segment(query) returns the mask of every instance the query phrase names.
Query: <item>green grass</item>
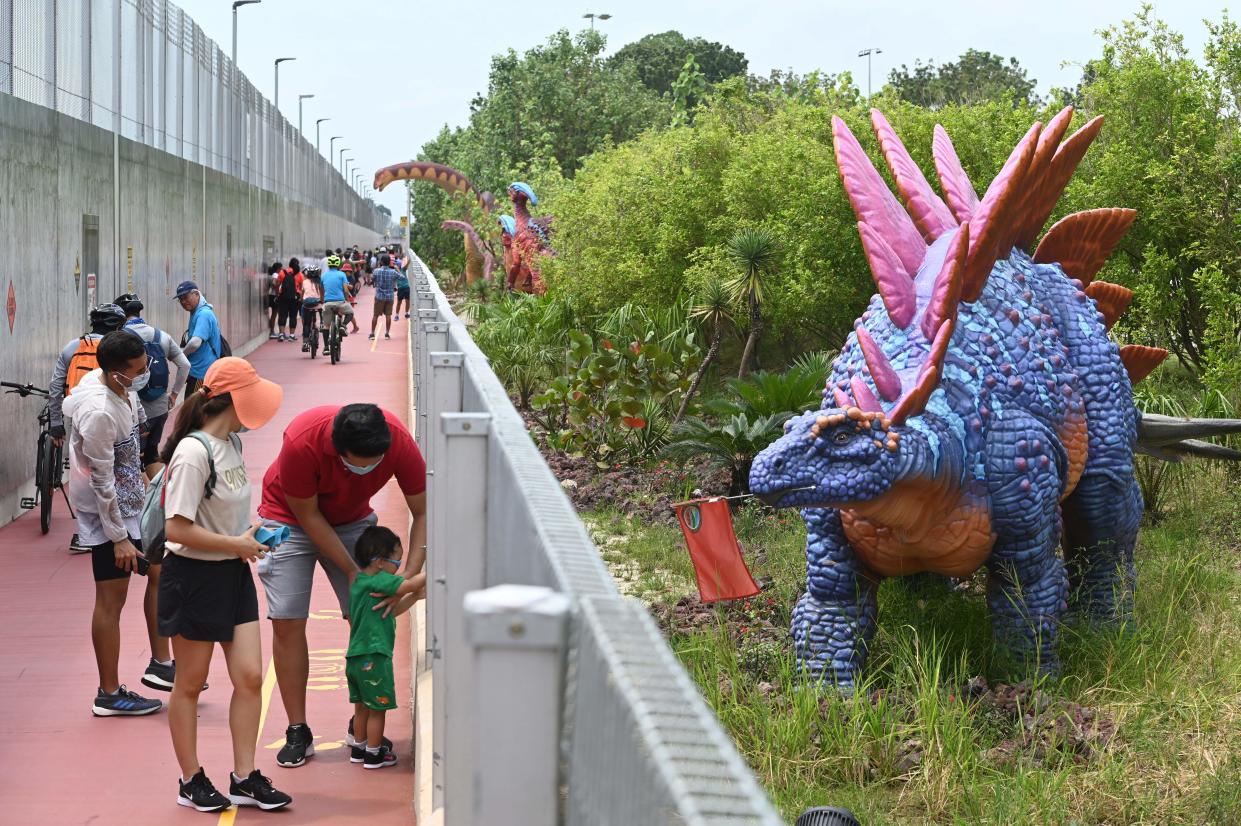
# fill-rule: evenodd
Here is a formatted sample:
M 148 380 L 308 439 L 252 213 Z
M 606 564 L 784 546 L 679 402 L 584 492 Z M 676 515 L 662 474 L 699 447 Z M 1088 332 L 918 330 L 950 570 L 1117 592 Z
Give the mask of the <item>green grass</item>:
M 790 820 L 812 805 L 845 805 L 872 824 L 1177 823 L 1241 824 L 1241 534 L 1241 497 L 1224 473 L 1197 465 L 1196 478 L 1160 525 L 1143 529 L 1138 551 L 1139 583 L 1135 623 L 1123 629 L 1065 628 L 1062 637 L 1063 676 L 1038 687 L 1053 709 L 1080 704 L 1116 726 L 1110 743 L 1078 755 L 1073 740 L 1051 737 L 1043 749 L 1020 747 L 1010 760 L 998 757 L 995 747 L 1022 734 L 1021 716 L 1001 714 L 962 695 L 968 679 L 979 674 L 993 685 L 1023 676 L 992 645 L 988 613 L 978 588 L 962 593 L 922 589 L 907 580 L 888 580 L 881 586 L 879 627 L 862 689 L 849 697 L 820 693 L 802 682 L 794 665 L 786 633 L 755 635 L 750 618 L 759 613 L 784 630 L 804 577 L 804 527 L 795 513 L 748 507 L 735 522 L 755 578 L 772 580 L 758 607 L 720 606 L 700 628 L 670 635 L 670 643 L 782 812 Z M 677 528 L 605 513 L 586 515 L 611 567 L 626 570 L 625 589 L 656 607 L 695 592 L 692 569 Z

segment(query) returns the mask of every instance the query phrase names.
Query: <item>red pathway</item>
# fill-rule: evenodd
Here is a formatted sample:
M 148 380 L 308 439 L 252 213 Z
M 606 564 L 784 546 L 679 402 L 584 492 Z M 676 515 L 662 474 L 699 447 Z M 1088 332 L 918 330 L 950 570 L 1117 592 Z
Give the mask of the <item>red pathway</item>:
M 311 665 L 308 718 L 316 737 L 316 756 L 298 769 L 283 769 L 274 762 L 287 722 L 270 665 L 270 625 L 261 618 L 265 675 L 257 766 L 295 799 L 288 811 L 275 813 L 233 809 L 221 815 L 202 814 L 175 804 L 178 772 L 163 711 L 143 718 L 94 718 L 89 709 L 98 682 L 89 635 L 93 590 L 89 555 L 70 556 L 66 549 L 74 525 L 59 497 L 50 534 L 41 535 L 33 512 L 0 529 L 0 793 L 0 824 L 218 824 L 267 822 L 406 824 L 414 822 L 408 614 L 399 621 L 395 663 L 401 710 L 389 714 L 388 731 L 400 759 L 398 768 L 374 772 L 350 763 L 342 740 L 350 713 L 343 669 L 348 633 L 325 577 L 318 571 L 309 626 Z M 392 341 L 367 342 L 365 334 L 345 339 L 342 362 L 334 366 L 321 357 L 312 362 L 295 343 L 267 342 L 249 357 L 262 375 L 284 385 L 283 408 L 265 428 L 242 436 L 256 508 L 263 474 L 277 453 L 284 426 L 298 413 L 314 405 L 370 401 L 408 418 L 407 321 L 394 325 Z M 199 755 L 215 784 L 226 787 L 232 760 L 227 721 L 230 686 L 222 652 L 217 648 L 199 710 Z M 141 687 L 140 678 L 150 654 L 141 613 L 144 579 L 134 576 L 122 620 L 121 680 L 141 693 L 166 700 L 168 695 Z M 407 537 L 407 508 L 394 481 L 373 500 L 381 522 Z M 369 326 L 372 293 L 368 288 L 359 300 L 359 324 Z M 29 416 L 29 407 L 5 403 L 0 415 Z M 260 613 L 266 616 L 260 583 Z

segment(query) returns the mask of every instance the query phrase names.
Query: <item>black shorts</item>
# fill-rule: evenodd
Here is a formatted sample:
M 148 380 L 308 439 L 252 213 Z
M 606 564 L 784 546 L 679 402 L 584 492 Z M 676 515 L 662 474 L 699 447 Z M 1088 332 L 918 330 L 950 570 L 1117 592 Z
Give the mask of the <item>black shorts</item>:
M 268 310 L 275 311 L 277 308 L 277 295 L 273 293 L 269 293 L 266 297 L 266 305 Z
M 277 305 L 277 322 L 278 326 L 284 326 L 289 325 L 296 326 L 297 315 L 300 308 L 298 300 L 294 298 L 290 300 L 281 300 Z
M 130 578 L 130 572 L 118 567 L 115 563 L 115 550 L 113 541 L 109 541 L 102 544 L 91 546 L 93 577 L 95 582 L 102 582 L 119 579 L 126 579 Z M 130 541 L 141 551 L 141 540 L 130 537 Z
M 398 302 L 402 300 L 407 301 L 410 299 L 410 288 L 397 288 L 396 295 Z
M 159 635 L 167 637 L 180 636 L 188 640 L 218 642 L 232 642 L 235 626 L 257 621 L 259 617 L 257 595 L 252 573 L 248 565 L 239 559 L 210 561 L 187 558 L 169 552 L 165 557 L 159 585 L 157 607 Z
M 159 450 L 165 425 L 167 421 L 168 413 L 156 417 L 148 419 L 146 424 L 148 428 L 147 436 L 143 437 L 141 448 L 141 460 L 144 467 L 159 462 Z

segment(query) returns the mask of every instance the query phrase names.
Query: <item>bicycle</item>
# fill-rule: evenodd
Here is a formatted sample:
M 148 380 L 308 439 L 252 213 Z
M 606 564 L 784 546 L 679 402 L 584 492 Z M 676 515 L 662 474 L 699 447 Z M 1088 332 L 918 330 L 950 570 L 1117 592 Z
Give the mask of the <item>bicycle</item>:
M 44 405 L 38 416 L 40 430 L 37 441 L 35 480 L 35 496 L 20 499 L 20 506 L 28 511 L 39 507 L 41 533 L 49 533 L 52 511 L 52 491 L 57 488 L 61 491 L 72 518 L 76 518 L 63 485 L 63 471 L 66 465 L 62 446 L 57 446 L 50 432 L 51 405 L 49 391 L 29 384 L 23 385 L 0 381 L 0 387 L 9 388 L 4 393 L 18 395 L 23 398 L 33 395 L 44 399 Z
M 346 334 L 346 318 L 341 312 L 334 312 L 332 321 L 327 328 L 323 328 L 324 344 L 324 350 L 328 355 L 333 365 L 339 362 L 341 357 L 341 343 Z
M 321 306 L 316 299 L 315 304 L 305 305 L 303 323 L 303 339 L 309 349 L 308 351 L 312 360 L 316 358 L 319 348 L 319 338 L 322 328 L 321 323 L 322 313 Z

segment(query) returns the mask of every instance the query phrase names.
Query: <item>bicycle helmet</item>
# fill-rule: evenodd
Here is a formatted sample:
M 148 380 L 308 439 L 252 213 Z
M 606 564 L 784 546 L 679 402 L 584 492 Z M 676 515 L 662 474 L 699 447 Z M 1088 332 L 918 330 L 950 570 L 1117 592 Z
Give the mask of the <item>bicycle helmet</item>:
M 304 276 L 314 279 L 321 277 L 322 271 L 320 267 L 316 266 L 309 266 L 302 270 Z
M 342 264 L 342 260 L 340 256 L 334 254 L 327 257 L 326 263 L 329 268 L 339 269 Z
M 127 293 L 115 298 L 114 303 L 125 311 L 127 315 L 139 315 L 145 307 L 139 296 L 133 293 Z
M 105 303 L 97 306 L 90 311 L 89 318 L 92 329 L 98 331 L 111 332 L 123 327 L 127 319 L 125 311 L 115 303 Z

